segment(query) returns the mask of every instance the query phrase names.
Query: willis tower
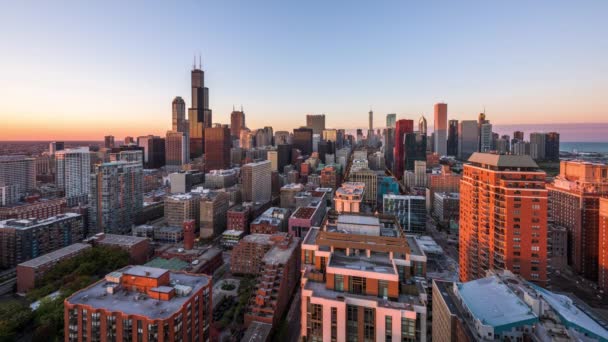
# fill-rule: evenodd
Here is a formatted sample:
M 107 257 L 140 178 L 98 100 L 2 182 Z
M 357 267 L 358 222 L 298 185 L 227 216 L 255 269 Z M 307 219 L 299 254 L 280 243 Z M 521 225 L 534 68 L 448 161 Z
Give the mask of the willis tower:
M 204 74 L 199 57 L 199 64 L 198 69 L 195 63 L 191 72 L 191 93 L 192 97 L 191 108 L 188 109 L 189 128 L 190 138 L 190 158 L 199 158 L 204 152 L 204 129 L 211 126 L 212 118 L 212 112 L 209 108 L 209 89 L 204 86 Z

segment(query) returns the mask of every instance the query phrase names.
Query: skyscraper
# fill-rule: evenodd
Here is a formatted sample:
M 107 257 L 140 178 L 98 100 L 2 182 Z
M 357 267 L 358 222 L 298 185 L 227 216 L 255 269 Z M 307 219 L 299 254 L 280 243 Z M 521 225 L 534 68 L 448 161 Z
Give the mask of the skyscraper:
M 270 201 L 271 197 L 271 162 L 267 160 L 261 162 L 245 164 L 241 169 L 242 179 L 242 189 L 243 201 L 263 203 Z
M 386 128 L 395 128 L 396 122 L 396 115 L 395 113 L 391 113 L 386 115 Z
M 229 168 L 231 164 L 230 161 L 231 135 L 230 129 L 226 126 L 220 127 L 205 128 L 205 169 L 208 173 L 210 170 L 225 169 Z
M 179 169 L 180 166 L 188 163 L 190 159 L 188 152 L 189 143 L 187 137 L 185 133 L 172 131 L 168 131 L 166 134 L 165 145 L 165 164 L 175 169 Z
M 24 156 L 8 156 L 0 156 L 0 206 L 8 205 L 17 202 L 31 190 L 36 187 L 36 170 L 35 159 Z
M 152 169 L 159 168 L 165 165 L 166 151 L 165 153 L 166 145 L 165 139 L 158 136 L 149 135 L 147 136 L 141 136 L 137 138 L 137 145 L 143 148 L 143 157 L 144 167 Z M 188 133 L 187 129 L 184 133 L 184 135 Z M 186 144 L 186 148 L 189 148 L 188 144 Z M 190 154 L 186 151 L 186 155 Z M 187 119 L 185 122 L 187 123 Z
M 560 138 L 560 134 L 556 132 L 551 132 L 546 134 L 545 145 L 545 159 L 549 161 L 559 161 L 559 152 Z
M 100 232 L 119 234 L 128 234 L 135 221 L 136 216 L 140 213 L 143 207 L 143 172 L 141 163 L 135 162 L 116 161 L 107 163 L 99 164 L 91 178 L 91 189 L 89 199 L 90 208 L 89 218 L 90 224 L 89 235 Z
M 513 134 L 513 138 L 519 141 L 523 141 L 524 139 L 524 132 L 520 131 L 515 131 Z
M 49 145 L 49 154 L 51 155 L 55 155 L 56 152 L 64 149 L 64 142 L 50 142 Z
M 115 146 L 115 141 L 114 136 L 110 135 L 104 137 L 104 147 L 107 148 L 114 148 Z
M 325 128 L 325 114 L 308 114 L 306 117 L 306 127 L 307 127 L 313 130 L 313 134 L 322 134 L 322 133 Z
M 193 70 L 191 72 L 191 94 L 192 98 L 191 107 L 188 111 L 189 131 L 190 158 L 200 157 L 204 151 L 204 129 L 207 127 L 211 127 L 212 113 L 209 107 L 208 88 L 204 86 L 204 71 L 202 70 L 199 61 L 199 67 L 193 66 Z
M 241 111 L 237 111 L 233 110 L 231 114 L 230 133 L 232 137 L 232 139 L 239 139 L 240 137 L 240 133 L 242 128 L 246 127 L 245 116 L 245 114 L 241 107 Z
M 293 147 L 299 149 L 303 155 L 310 155 L 313 150 L 313 129 L 306 127 L 302 127 L 294 129 L 293 140 Z
M 421 134 L 425 136 L 428 135 L 427 126 L 427 119 L 423 116 L 425 115 L 421 115 L 418 122 L 418 130 Z
M 458 131 L 459 125 L 458 120 L 449 120 L 448 125 L 448 132 L 447 151 L 447 155 L 451 156 L 455 156 L 454 157 L 458 155 Z
M 405 146 L 405 137 L 407 133 L 412 133 L 414 124 L 413 120 L 401 119 L 396 122 L 395 138 L 394 149 L 394 163 L 393 170 L 394 176 L 400 179 L 402 179 L 405 166 L 405 155 L 406 151 Z
M 480 152 L 488 152 L 492 150 L 492 126 L 493 125 L 488 122 L 481 124 L 480 129 L 480 140 L 479 138 L 480 144 Z
M 545 187 L 545 174 L 529 156 L 501 155 L 482 153 L 474 153 L 464 167 L 460 188 L 459 260 L 460 268 L 460 280 L 465 282 L 484 277 L 487 270 L 510 270 L 535 283 L 545 286 L 547 279 L 547 191 Z
M 538 160 L 545 160 L 545 155 L 546 135 L 543 133 L 538 133 L 530 133 L 530 154 L 533 159 Z
M 279 144 L 277 147 L 277 166 L 279 173 L 284 173 L 284 168 L 285 166 L 290 164 L 291 162 L 292 145 L 290 144 Z
M 90 189 L 90 154 L 88 146 L 78 148 L 57 151 L 55 155 L 56 161 L 56 186 L 63 192 L 69 207 L 75 206 L 81 203 L 86 203 L 88 200 L 88 196 Z
M 186 107 L 185 102 L 181 97 L 177 96 L 172 102 L 172 130 L 178 132 L 188 132 L 189 130 L 185 116 Z
M 371 131 L 373 131 L 373 112 L 370 108 L 370 110 L 368 114 L 369 126 L 368 130 Z
M 426 161 L 426 137 L 421 134 L 417 132 L 405 133 L 405 170 L 414 170 L 415 161 Z
M 574 271 L 592 280 L 598 280 L 598 255 L 601 244 L 599 240 L 600 232 L 599 212 L 600 198 L 608 196 L 608 165 L 577 161 L 560 161 L 560 172 L 551 184 L 547 185 L 549 192 L 549 214 L 554 224 L 566 228 L 568 235 L 568 245 L 567 249 L 568 263 Z
M 384 150 L 385 164 L 386 168 L 393 171 L 394 157 L 394 153 L 395 133 L 395 129 L 394 127 L 396 123 L 393 123 L 393 127 L 384 129 L 383 138 L 384 136 L 384 142 L 383 146 Z
M 434 105 L 434 151 L 441 156 L 446 155 L 447 153 L 447 104 L 443 103 L 438 103 Z

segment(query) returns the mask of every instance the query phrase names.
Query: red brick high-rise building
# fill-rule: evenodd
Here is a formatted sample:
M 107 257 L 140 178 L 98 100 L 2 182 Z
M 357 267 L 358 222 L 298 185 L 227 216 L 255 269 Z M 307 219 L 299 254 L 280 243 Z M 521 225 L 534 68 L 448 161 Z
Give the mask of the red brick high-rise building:
M 568 262 L 575 272 L 579 273 L 592 280 L 598 280 L 598 254 L 600 250 L 599 203 L 600 197 L 608 195 L 608 165 L 596 164 L 580 161 L 561 161 L 560 166 L 560 174 L 556 176 L 552 184 L 548 185 L 549 195 L 549 215 L 555 224 L 566 228 L 568 233 Z
M 142 266 L 129 266 L 109 274 L 98 282 L 75 293 L 64 301 L 64 321 L 65 341 L 150 341 L 209 341 L 212 307 L 212 277 L 170 271 L 162 269 Z
M 414 120 L 401 119 L 396 122 L 395 136 L 394 153 L 394 168 L 393 172 L 395 176 L 400 180 L 403 176 L 405 165 L 405 134 L 413 132 Z
M 230 130 L 227 126 L 219 126 L 221 127 L 206 128 L 204 137 L 205 141 L 205 168 L 206 172 L 213 170 L 226 169 L 230 168 L 230 150 L 232 144 Z
M 547 192 L 544 184 L 546 175 L 529 156 L 501 155 L 482 153 L 474 153 L 469 160 L 469 164 L 464 165 L 463 175 L 460 185 L 460 213 L 459 250 L 460 280 L 465 282 L 485 277 L 487 270 L 499 270 L 506 269 L 540 285 L 546 285 L 547 279 Z

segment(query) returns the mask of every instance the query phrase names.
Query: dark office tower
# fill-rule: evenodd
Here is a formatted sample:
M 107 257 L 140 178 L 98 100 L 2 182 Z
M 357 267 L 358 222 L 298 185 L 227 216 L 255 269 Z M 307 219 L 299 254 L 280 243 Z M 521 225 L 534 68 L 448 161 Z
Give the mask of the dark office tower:
M 427 131 L 427 121 L 423 114 L 419 119 L 418 124 L 418 130 L 421 134 L 425 136 L 428 134 Z
M 559 150 L 560 138 L 560 134 L 556 132 L 550 132 L 546 134 L 545 145 L 545 156 L 546 160 L 555 161 L 559 161 Z
M 368 130 L 371 131 L 373 131 L 373 112 L 371 109 L 368 114 L 369 118 L 368 117 L 369 122 L 369 126 Z
M 393 122 L 393 128 L 388 128 L 384 129 L 384 151 L 385 165 L 387 169 L 392 170 L 393 168 L 394 158 L 393 151 L 395 140 L 395 122 Z
M 315 115 L 310 114 L 306 116 L 306 127 L 310 128 L 313 130 L 313 134 L 322 134 L 322 133 L 325 128 L 325 114 L 321 114 Z
M 293 144 L 293 148 L 299 149 L 303 155 L 311 155 L 313 148 L 313 129 L 306 127 L 302 127 L 294 129 Z
M 404 171 L 405 165 L 405 138 L 407 133 L 413 133 L 414 120 L 401 119 L 396 122 L 395 138 L 394 149 L 394 164 L 393 168 L 395 177 L 402 179 Z
M 114 136 L 110 135 L 104 137 L 104 147 L 107 148 L 114 148 L 115 146 Z
M 184 132 L 182 133 L 188 132 L 189 128 L 186 124 L 187 122 L 185 116 L 186 106 L 185 102 L 181 97 L 177 96 L 172 102 L 172 130 L 178 132 Z
M 327 163 L 325 158 L 326 154 L 334 154 L 335 156 L 335 143 L 332 141 L 321 140 L 318 144 L 318 150 L 319 158 L 323 163 Z
M 450 156 L 457 156 L 458 154 L 458 120 L 449 120 L 448 125 L 448 130 L 447 151 L 447 155 Z
M 410 133 L 405 133 L 405 170 L 414 171 L 415 161 L 426 161 L 426 144 L 427 140 L 426 137 L 416 132 Z
M 292 145 L 290 144 L 279 144 L 277 147 L 277 168 L 280 173 L 284 173 L 284 168 L 285 166 L 290 164 L 291 163 Z
M 205 128 L 205 170 L 207 171 L 223 169 L 227 169 L 231 166 L 230 159 L 231 138 L 230 129 L 226 126 L 218 126 L 220 127 Z
M 212 117 L 211 115 L 211 111 L 208 107 L 209 103 L 208 96 L 208 89 L 204 85 L 204 71 L 202 70 L 199 61 L 199 67 L 193 66 L 193 70 L 191 72 L 191 94 L 192 98 L 191 107 L 188 111 L 190 150 L 190 156 L 193 158 L 200 157 L 205 150 L 204 147 L 204 129 L 211 126 Z
M 520 141 L 524 141 L 524 132 L 522 131 L 515 131 L 513 134 L 513 139 Z
M 245 118 L 245 114 L 241 107 L 241 111 L 237 111 L 233 110 L 231 114 L 231 120 L 230 129 L 231 135 L 233 139 L 239 139 L 240 137 L 240 133 L 242 128 L 246 127 Z

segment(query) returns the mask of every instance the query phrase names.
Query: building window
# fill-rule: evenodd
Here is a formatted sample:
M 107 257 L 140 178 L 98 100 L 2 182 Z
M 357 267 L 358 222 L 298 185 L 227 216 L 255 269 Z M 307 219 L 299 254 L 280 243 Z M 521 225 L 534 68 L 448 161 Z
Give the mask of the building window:
M 384 297 L 388 298 L 388 281 L 384 280 L 379 280 L 378 283 L 378 293 L 379 297 Z
M 322 305 L 316 304 L 312 304 L 308 303 L 308 326 L 307 331 L 308 329 L 307 335 L 311 341 L 322 341 L 323 337 L 323 318 L 322 311 L 323 309 Z
M 367 342 L 373 342 L 375 337 L 375 313 L 373 308 L 365 308 L 364 311 L 364 340 Z
M 358 338 L 358 307 L 353 305 L 347 305 L 347 341 L 357 342 Z
M 352 276 L 350 277 L 349 278 L 350 282 L 349 291 L 350 292 L 354 294 L 361 294 L 361 295 L 365 294 L 366 289 L 365 282 L 366 278 Z
M 402 342 L 408 342 L 415 341 L 415 328 L 416 324 L 415 320 L 410 319 L 403 317 L 402 316 L 401 322 L 402 338 Z
M 338 275 L 337 273 L 334 277 L 334 285 L 335 291 L 344 291 L 344 282 L 343 275 Z
M 123 319 L 123 341 L 132 341 L 132 320 L 130 319 Z
M 336 342 L 337 340 L 337 308 L 333 307 L 331 307 L 331 338 L 332 342 Z
M 387 316 L 389 315 L 385 316 L 385 341 L 388 342 L 392 342 L 392 316 Z

